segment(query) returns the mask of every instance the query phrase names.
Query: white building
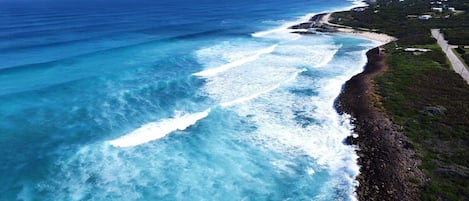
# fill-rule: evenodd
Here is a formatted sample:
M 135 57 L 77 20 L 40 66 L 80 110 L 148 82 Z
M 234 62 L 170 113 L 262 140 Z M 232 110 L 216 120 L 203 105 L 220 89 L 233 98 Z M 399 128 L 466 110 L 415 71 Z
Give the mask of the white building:
M 443 8 L 432 7 L 431 10 L 437 12 L 442 12 L 443 10 Z

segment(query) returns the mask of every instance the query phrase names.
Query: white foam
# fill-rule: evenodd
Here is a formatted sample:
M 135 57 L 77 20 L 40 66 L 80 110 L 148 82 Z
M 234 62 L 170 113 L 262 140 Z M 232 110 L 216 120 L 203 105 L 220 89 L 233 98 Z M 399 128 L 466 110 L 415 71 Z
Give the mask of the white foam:
M 337 180 L 332 181 L 331 186 L 336 186 L 340 183 L 350 185 L 354 185 L 354 178 L 358 173 L 358 167 L 355 162 L 357 158 L 352 147 L 343 144 L 343 139 L 351 133 L 350 126 L 347 122 L 340 119 L 344 117 L 337 115 L 332 106 L 335 96 L 340 92 L 342 81 L 345 81 L 346 77 L 341 77 L 329 82 L 328 79 L 311 81 L 301 76 L 292 85 L 296 88 L 300 85 L 307 85 L 314 86 L 314 82 L 320 82 L 318 90 L 319 95 L 312 97 L 295 95 L 288 92 L 288 88 L 283 88 L 264 95 L 254 100 L 235 107 L 234 111 L 239 113 L 240 116 L 250 116 L 250 121 L 255 123 L 257 127 L 255 134 L 251 136 L 249 140 L 269 150 L 275 150 L 281 153 L 289 153 L 294 156 L 302 156 L 306 155 L 313 158 L 322 170 L 327 169 Z M 301 112 L 311 124 L 302 125 L 297 121 L 298 116 L 297 112 Z M 304 169 L 309 175 L 313 175 L 316 170 L 309 168 Z M 353 195 L 353 189 L 349 191 Z M 314 119 L 315 123 L 310 120 Z
M 198 113 L 182 115 L 181 116 L 177 115 L 179 117 L 164 119 L 159 121 L 146 124 L 135 130 L 125 135 L 114 140 L 109 141 L 109 145 L 110 144 L 115 147 L 131 147 L 136 146 L 152 141 L 159 139 L 164 137 L 170 133 L 179 130 L 184 130 L 198 121 L 208 116 L 211 110 L 210 108 L 206 110 Z M 306 71 L 306 69 L 301 69 L 294 72 L 292 76 L 262 91 L 230 101 L 221 103 L 220 104 L 221 107 L 228 107 L 252 100 L 262 95 L 270 92 L 280 87 L 284 84 L 288 83 L 296 79 L 297 76 L 302 72 Z
M 334 178 L 324 189 L 329 189 L 341 186 L 348 192 L 351 200 L 355 200 L 353 186 L 358 185 L 354 178 L 360 170 L 356 163 L 357 157 L 354 151 L 354 147 L 345 145 L 343 141 L 351 132 L 351 126 L 346 119 L 347 115 L 339 116 L 333 108 L 333 103 L 336 97 L 340 92 L 343 83 L 355 74 L 361 71 L 366 59 L 362 50 L 341 54 L 341 58 L 332 60 L 333 56 L 318 54 L 316 59 L 306 63 L 312 63 L 314 67 L 322 67 L 313 71 L 328 72 L 324 77 L 314 77 L 310 75 L 296 76 L 286 87 L 280 87 L 267 93 L 258 94 L 256 98 L 229 108 L 241 116 L 249 116 L 250 121 L 256 125 L 256 132 L 245 139 L 267 150 L 274 150 L 280 153 L 289 153 L 293 156 L 308 156 L 314 158 L 320 169 L 326 169 Z M 251 86 L 257 84 L 252 75 L 257 75 L 257 68 L 262 69 L 271 76 L 255 77 L 267 83 L 278 82 L 277 75 L 285 78 L 287 70 L 282 71 L 277 67 L 267 67 L 274 64 L 258 63 L 257 67 L 251 65 L 250 71 L 232 77 L 224 76 L 222 80 L 215 79 L 209 81 L 207 90 L 212 97 L 224 100 L 232 96 L 230 91 L 236 84 L 236 93 L 242 93 L 249 90 Z M 275 56 L 270 55 L 257 62 L 279 62 L 283 65 L 299 62 L 300 57 L 304 58 L 303 49 L 297 44 L 283 44 L 276 52 Z M 340 46 L 332 49 L 328 44 L 333 41 L 322 41 L 327 43 L 315 45 L 315 51 L 336 54 Z M 313 90 L 318 94 L 313 96 L 302 95 L 291 93 L 290 89 L 301 90 Z M 313 165 L 304 169 L 307 174 L 312 175 L 319 169 Z M 284 45 L 288 49 L 284 52 Z M 279 170 L 283 170 L 280 165 Z M 304 118 L 303 122 L 299 119 Z
M 269 30 L 256 32 L 251 34 L 252 37 L 259 38 L 265 38 L 263 37 L 272 38 L 285 38 L 296 39 L 300 37 L 302 37 L 298 34 L 292 34 L 291 32 L 292 30 L 287 29 L 292 26 L 300 23 L 309 21 L 309 19 L 315 14 L 310 13 L 295 20 L 287 22 L 279 26 Z
M 328 54 L 324 55 L 324 56 L 319 64 L 318 64 L 314 67 L 322 67 L 326 66 L 329 62 L 331 62 L 336 54 L 340 48 L 335 48 L 337 49 L 330 50 L 330 52 Z
M 180 130 L 184 130 L 189 127 L 193 125 L 198 121 L 208 116 L 211 110 L 212 109 L 208 109 L 202 112 L 190 114 L 187 114 L 173 118 L 164 119 L 159 121 L 146 124 L 135 130 L 125 135 L 114 140 L 109 141 L 109 145 L 110 144 L 115 147 L 131 147 L 139 145 L 162 138 L 172 132 Z
M 214 76 L 218 74 L 226 71 L 230 69 L 247 63 L 252 62 L 260 58 L 262 55 L 272 53 L 278 45 L 276 44 L 264 49 L 259 50 L 258 52 L 251 56 L 226 64 L 220 66 L 215 68 L 211 68 L 194 74 L 192 74 L 196 76 L 207 77 Z
M 278 160 L 271 162 L 271 165 L 275 166 L 277 169 L 288 174 L 294 174 L 294 170 L 290 167 L 294 167 L 296 164 L 292 163 L 294 162 L 283 160 Z
M 281 27 L 270 30 L 258 32 L 251 34 L 252 37 L 257 38 L 266 38 L 284 40 L 296 40 L 302 37 L 300 34 L 298 34 L 290 33 L 293 31 L 288 29 L 289 27 L 295 25 L 293 24 L 282 25 Z
M 352 3 L 353 4 L 349 6 L 338 10 L 334 10 L 336 11 L 347 10 L 349 10 L 356 7 L 361 7 L 366 6 L 369 4 L 365 2 L 367 1 L 359 0 L 350 0 L 348 1 Z
M 322 67 L 328 64 L 334 57 L 342 45 L 316 44 L 320 38 L 322 41 L 330 39 L 326 36 L 322 36 L 315 40 L 312 39 L 308 40 L 300 40 L 282 45 L 278 50 L 275 55 L 269 55 L 271 60 L 276 61 L 282 65 L 293 66 L 301 66 L 311 68 L 317 68 Z M 312 45 L 315 48 L 311 48 Z
M 292 30 L 288 28 L 290 27 L 301 23 L 307 22 L 315 15 L 318 13 L 309 13 L 305 15 L 298 18 L 298 19 L 286 22 L 283 24 L 274 28 L 268 30 L 256 32 L 251 34 L 252 37 L 259 38 L 267 38 L 286 39 L 295 40 L 301 37 L 301 35 L 297 34 L 291 34 Z M 340 11 L 349 10 L 356 7 L 361 7 L 369 5 L 365 2 L 361 0 L 350 0 L 348 1 L 352 3 L 351 4 L 350 6 L 323 11 L 322 13 L 328 13 Z M 307 31 L 307 29 L 298 29 L 300 30 L 295 30 L 298 31 Z
M 258 128 L 259 139 L 270 149 L 281 149 L 280 152 L 300 151 L 316 159 L 320 165 L 329 166 L 339 165 L 342 159 L 341 155 L 352 153 L 347 146 L 343 145 L 342 141 L 350 132 L 347 127 L 342 127 L 338 116 L 332 106 L 335 98 L 340 91 L 343 83 L 347 80 L 349 76 L 339 76 L 335 78 L 327 78 L 314 80 L 299 75 L 304 69 L 293 73 L 286 68 L 285 69 L 259 64 L 259 71 L 252 67 L 247 71 L 232 72 L 222 77 L 217 77 L 207 83 L 206 90 L 213 98 L 221 100 L 232 100 L 240 94 L 249 94 L 240 99 L 236 99 L 222 103 L 222 106 L 230 106 L 237 104 L 233 110 L 237 112 L 242 116 L 251 116 Z M 294 89 L 317 87 L 320 95 L 306 98 L 290 94 L 287 88 L 279 87 L 284 86 L 286 82 L 290 82 Z M 304 127 L 297 123 L 294 111 L 303 111 L 308 117 L 313 118 L 321 123 Z M 351 68 L 349 64 L 338 65 L 335 63 L 325 66 L 326 69 L 334 68 L 335 71 L 349 73 L 341 68 Z M 269 87 L 265 87 L 265 83 L 270 83 Z M 361 65 L 355 68 L 361 70 Z M 262 77 L 261 74 L 269 74 Z M 258 85 L 258 81 L 263 83 Z
M 80 148 L 71 155 L 64 154 L 57 159 L 54 163 L 54 169 L 51 173 L 50 177 L 34 185 L 37 192 L 46 193 L 50 200 L 108 200 L 111 196 L 113 200 L 135 200 L 142 199 L 142 195 L 138 192 L 137 188 L 146 186 L 147 180 L 143 179 L 137 179 L 143 172 L 140 161 L 148 160 L 149 154 L 144 155 L 138 152 L 131 150 L 114 149 L 106 144 L 99 143 L 86 145 Z
M 267 89 L 253 94 L 248 96 L 233 100 L 234 101 L 224 102 L 220 104 L 223 107 L 227 107 L 252 100 L 262 95 L 270 92 L 281 87 L 283 85 L 287 83 L 291 82 L 296 79 L 301 72 L 307 71 L 307 69 L 302 69 L 297 71 L 289 78 L 288 78 L 282 82 L 274 85 Z

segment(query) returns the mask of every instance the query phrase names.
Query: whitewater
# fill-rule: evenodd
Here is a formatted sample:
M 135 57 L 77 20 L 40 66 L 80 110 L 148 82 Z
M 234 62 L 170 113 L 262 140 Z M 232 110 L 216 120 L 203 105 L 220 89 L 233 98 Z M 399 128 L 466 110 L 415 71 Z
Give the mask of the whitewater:
M 306 36 L 290 33 L 289 26 L 306 20 L 316 13 L 350 7 L 361 2 L 296 0 L 288 3 L 271 0 L 257 2 L 243 1 L 227 1 L 223 3 L 209 0 L 197 3 L 186 1 L 136 2 L 120 1 L 111 6 L 104 1 L 83 3 L 77 9 L 51 0 L 29 7 L 19 3 L 5 4 L 0 22 L 0 58 L 3 62 L 0 67 L 0 159 L 4 164 L 0 169 L 0 200 L 355 200 L 356 177 L 359 169 L 355 147 L 344 144 L 344 139 L 353 133 L 348 115 L 338 115 L 332 106 L 344 82 L 361 71 L 366 62 L 365 52 L 379 43 L 340 34 L 319 34 Z

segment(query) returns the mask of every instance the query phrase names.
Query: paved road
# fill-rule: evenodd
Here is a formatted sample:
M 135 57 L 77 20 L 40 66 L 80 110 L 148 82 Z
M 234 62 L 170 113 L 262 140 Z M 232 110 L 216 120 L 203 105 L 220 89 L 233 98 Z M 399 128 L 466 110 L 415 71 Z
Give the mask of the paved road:
M 439 29 L 431 29 L 431 33 L 433 37 L 437 39 L 437 42 L 446 54 L 449 60 L 450 61 L 455 72 L 461 75 L 466 81 L 469 85 L 469 72 L 462 62 L 455 54 L 452 50 L 455 46 L 453 46 L 449 45 L 447 41 L 444 38 L 443 34 L 441 34 Z

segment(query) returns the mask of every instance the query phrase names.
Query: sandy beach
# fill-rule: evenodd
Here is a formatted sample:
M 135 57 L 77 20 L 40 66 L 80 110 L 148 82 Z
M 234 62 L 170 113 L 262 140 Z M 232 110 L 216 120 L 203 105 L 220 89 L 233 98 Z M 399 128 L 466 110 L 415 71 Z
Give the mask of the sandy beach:
M 355 36 L 364 38 L 380 42 L 384 44 L 397 40 L 397 38 L 385 34 L 368 31 L 363 31 L 355 29 L 354 28 L 341 25 L 334 24 L 329 22 L 331 19 L 331 14 L 333 13 L 326 13 L 320 17 L 319 22 L 326 25 L 333 27 L 335 27 L 338 32 L 343 33 L 350 34 Z

